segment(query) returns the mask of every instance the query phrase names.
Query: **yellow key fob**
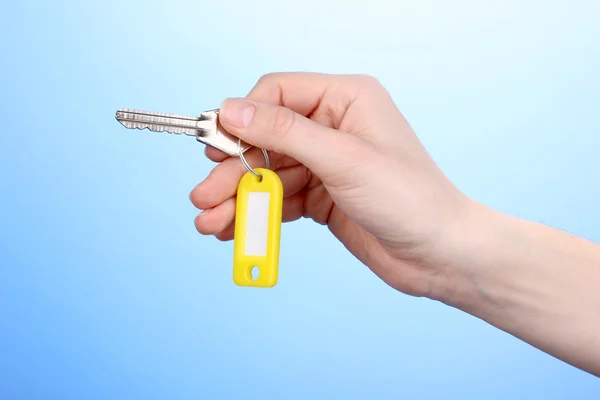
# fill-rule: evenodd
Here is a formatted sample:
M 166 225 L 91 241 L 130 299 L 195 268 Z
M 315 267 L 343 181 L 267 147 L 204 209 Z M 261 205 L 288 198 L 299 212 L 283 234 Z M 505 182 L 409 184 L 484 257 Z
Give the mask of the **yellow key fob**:
M 234 239 L 233 280 L 238 286 L 271 287 L 276 286 L 278 275 L 283 195 L 283 189 L 281 181 L 277 174 L 270 169 L 256 168 L 255 170 L 261 177 L 248 172 L 242 177 L 237 190 Z

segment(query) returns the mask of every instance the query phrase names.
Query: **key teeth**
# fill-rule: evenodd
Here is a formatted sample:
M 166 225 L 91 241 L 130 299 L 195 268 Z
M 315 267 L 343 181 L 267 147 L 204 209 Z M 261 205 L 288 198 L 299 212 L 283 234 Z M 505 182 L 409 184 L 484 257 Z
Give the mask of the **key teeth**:
M 115 117 L 120 124 L 126 128 L 130 129 L 145 130 L 156 132 L 163 132 L 178 135 L 183 135 L 192 136 L 197 138 L 210 136 L 217 130 L 217 120 L 218 110 L 211 110 L 203 112 L 200 116 L 193 118 L 171 114 L 147 112 L 127 109 L 118 109 L 115 114 Z M 180 121 L 172 121 L 175 119 L 180 119 Z
M 119 121 L 123 126 L 129 129 L 136 129 L 141 131 L 146 129 L 153 132 L 166 133 L 180 135 L 197 136 L 199 132 L 197 129 L 179 128 L 168 127 L 160 125 L 152 125 L 143 123 L 139 123 L 127 121 Z

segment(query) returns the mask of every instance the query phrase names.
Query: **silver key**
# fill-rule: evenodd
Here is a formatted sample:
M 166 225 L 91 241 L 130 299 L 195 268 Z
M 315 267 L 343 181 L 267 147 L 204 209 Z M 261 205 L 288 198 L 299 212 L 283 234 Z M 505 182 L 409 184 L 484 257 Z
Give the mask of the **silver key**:
M 216 148 L 231 156 L 238 156 L 246 151 L 252 146 L 242 141 L 225 131 L 219 122 L 218 115 L 218 110 L 211 110 L 204 112 L 198 117 L 191 117 L 164 113 L 141 111 L 129 109 L 121 109 L 116 112 L 116 119 L 124 126 L 129 129 L 146 129 L 157 132 L 166 132 L 174 134 L 183 134 L 196 137 L 197 141 L 209 146 Z

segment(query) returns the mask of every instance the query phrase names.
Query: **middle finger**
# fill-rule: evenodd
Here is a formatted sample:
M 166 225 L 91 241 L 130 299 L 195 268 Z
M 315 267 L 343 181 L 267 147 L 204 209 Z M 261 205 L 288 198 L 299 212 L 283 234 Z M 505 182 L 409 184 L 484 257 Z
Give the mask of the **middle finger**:
M 214 207 L 235 194 L 240 180 L 247 170 L 238 157 L 230 157 L 214 168 L 209 174 L 204 181 L 195 187 L 190 195 L 190 199 L 195 206 L 200 209 L 206 209 Z M 264 156 L 260 150 L 255 147 L 245 153 L 245 157 L 251 167 L 256 168 L 265 166 Z

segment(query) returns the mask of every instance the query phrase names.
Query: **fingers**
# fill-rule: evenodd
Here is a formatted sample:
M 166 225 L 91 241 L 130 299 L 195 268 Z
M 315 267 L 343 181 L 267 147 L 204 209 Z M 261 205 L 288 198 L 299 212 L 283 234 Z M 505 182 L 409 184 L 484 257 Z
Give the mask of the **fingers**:
M 211 208 L 234 196 L 237 190 L 237 186 L 240 180 L 247 170 L 237 157 L 227 158 L 218 166 L 212 170 L 205 180 L 195 187 L 190 196 L 191 201 L 198 209 L 206 209 Z M 265 166 L 265 160 L 263 154 L 259 149 L 253 148 L 245 153 L 245 158 L 252 167 L 256 168 Z
M 295 72 L 293 73 L 275 73 L 264 75 L 246 97 L 250 100 L 281 106 L 288 108 L 321 124 L 337 129 L 341 126 L 342 121 L 347 115 L 348 109 L 354 104 L 360 104 L 363 116 L 376 115 L 387 117 L 396 111 L 395 106 L 387 91 L 375 77 L 357 74 L 353 75 L 327 74 Z M 365 121 L 353 121 L 361 124 Z
M 296 220 L 300 218 L 304 215 L 304 203 L 305 195 L 304 190 L 291 196 L 285 199 L 283 203 L 282 218 L 282 222 L 291 222 Z
M 352 75 L 293 72 L 289 73 L 273 73 L 262 76 L 247 96 L 249 100 L 257 101 L 285 107 L 291 109 L 300 115 L 307 116 L 314 112 L 325 98 L 345 100 L 356 98 L 359 93 L 379 91 L 382 87 L 376 78 L 366 75 Z
M 301 115 L 306 116 L 316 109 L 327 91 L 333 86 L 338 85 L 338 82 L 344 78 L 340 75 L 331 75 L 316 73 L 275 73 L 262 76 L 254 87 L 247 96 L 248 99 L 275 105 L 283 106 L 292 110 Z
M 221 122 L 226 130 L 250 144 L 290 156 L 308 167 L 318 175 L 324 175 L 340 169 L 347 168 L 346 164 L 351 161 L 348 156 L 348 150 L 354 152 L 359 147 L 358 137 L 331 129 L 317 123 L 287 108 L 270 104 L 242 99 L 229 99 L 224 102 L 220 110 Z
M 248 171 L 238 157 L 226 157 L 224 161 L 213 169 L 206 179 L 196 186 L 192 191 L 190 195 L 191 202 L 199 209 L 206 209 L 211 208 L 217 205 L 236 194 L 238 185 L 240 180 Z M 284 170 L 292 166 L 301 166 L 295 160 L 281 156 L 277 154 L 270 154 L 271 164 L 271 169 L 278 170 L 277 173 L 290 174 Z M 260 149 L 254 148 L 245 153 L 245 158 L 252 167 L 256 168 L 265 166 L 265 161 L 263 153 Z M 304 169 L 306 177 L 308 175 L 308 170 Z M 218 156 L 219 151 L 215 150 L 216 154 L 210 154 Z
M 248 95 L 248 99 L 270 104 L 283 106 L 292 110 L 301 115 L 306 116 L 310 114 L 318 107 L 326 92 L 342 88 L 354 96 L 354 86 L 348 83 L 359 81 L 359 76 L 341 75 L 332 75 L 316 73 L 273 73 L 262 76 Z M 215 162 L 221 162 L 228 158 L 226 154 L 207 145 L 205 151 L 206 157 Z
M 207 158 L 214 162 L 220 163 L 221 162 L 225 160 L 229 157 L 227 154 L 215 148 L 210 146 L 206 146 L 205 149 L 205 154 Z
M 284 199 L 283 203 L 282 222 L 292 222 L 302 217 L 304 212 L 304 201 L 305 195 L 303 191 Z M 231 223 L 224 229 L 215 234 L 215 236 L 218 240 L 225 241 L 233 240 L 234 236 L 235 224 L 232 220 Z
M 231 196 L 221 202 L 205 207 L 204 211 L 197 216 L 194 222 L 199 233 L 207 235 L 212 234 L 217 234 L 223 231 L 233 222 L 235 214 L 235 198 Z M 308 182 L 310 177 L 307 170 L 304 166 L 298 165 L 294 167 L 284 168 L 277 171 L 282 183 L 284 191 L 284 198 L 292 197 L 301 192 Z M 294 207 L 300 206 L 294 203 Z
M 221 241 L 226 241 L 233 240 L 235 227 L 234 221 L 232 221 L 228 227 L 224 230 L 216 234 L 215 235 L 216 238 Z
M 224 231 L 233 220 L 232 216 L 235 214 L 235 198 L 229 198 L 216 207 L 202 211 L 195 219 L 194 223 L 199 233 L 206 235 L 213 234 Z

